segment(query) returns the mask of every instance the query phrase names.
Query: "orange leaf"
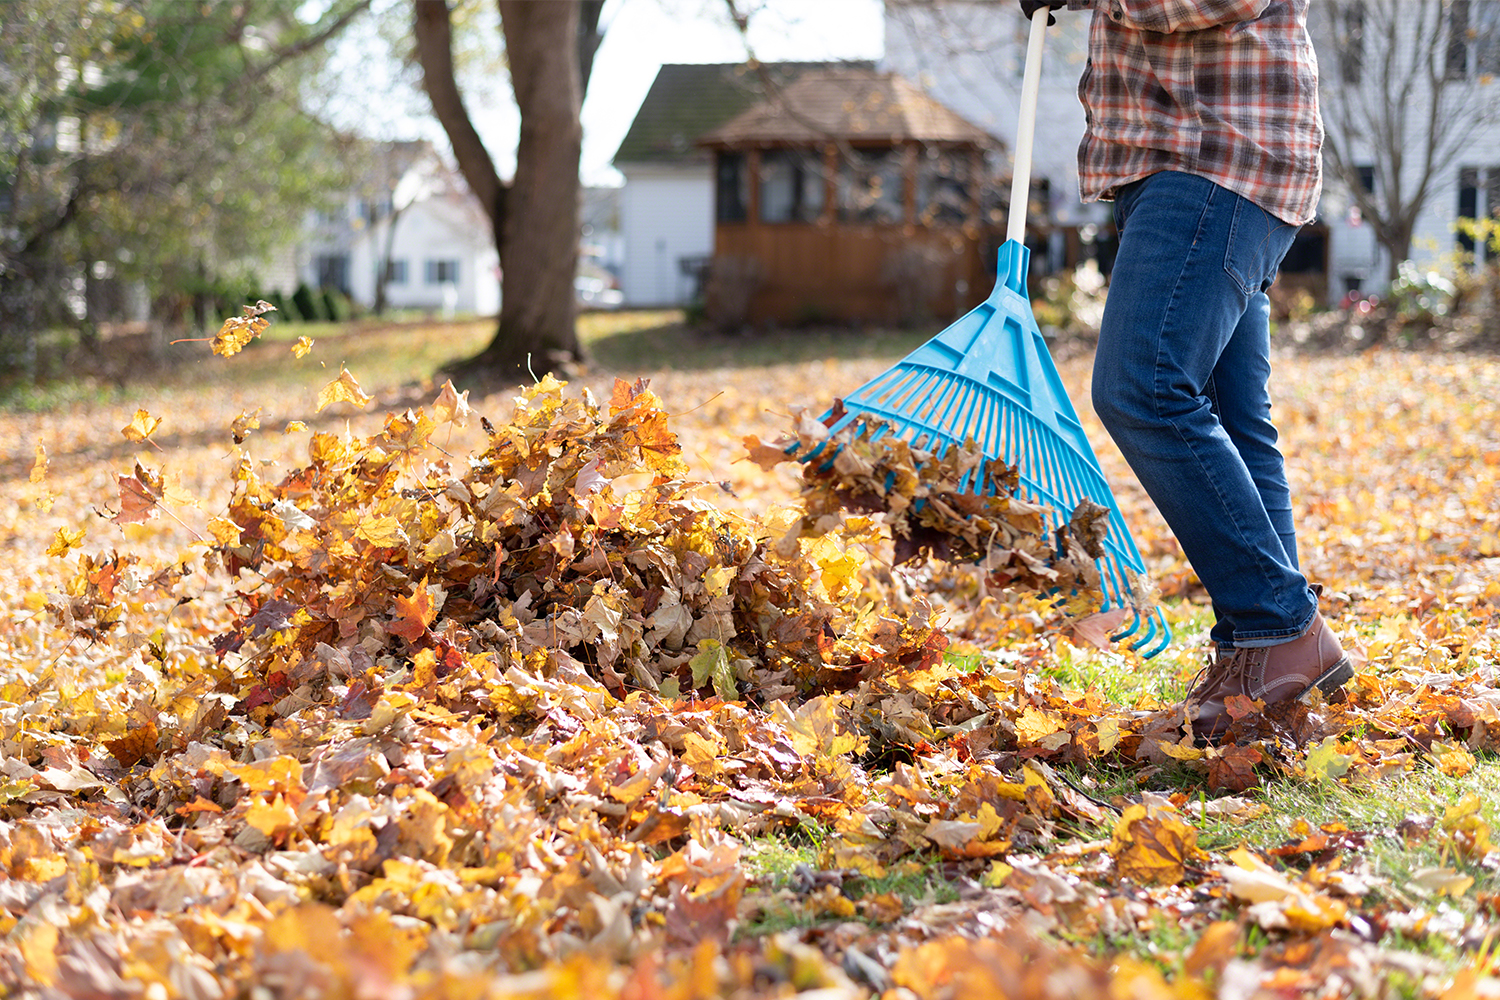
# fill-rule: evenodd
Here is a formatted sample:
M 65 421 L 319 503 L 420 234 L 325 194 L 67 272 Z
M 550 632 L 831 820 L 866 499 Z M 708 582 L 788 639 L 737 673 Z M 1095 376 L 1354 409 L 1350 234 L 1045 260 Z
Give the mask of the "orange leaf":
M 1241 929 L 1238 923 L 1233 921 L 1218 921 L 1205 928 L 1197 943 L 1184 960 L 1184 972 L 1190 977 L 1202 977 L 1203 973 L 1211 969 L 1220 971 L 1237 955 L 1241 936 Z
M 138 476 L 118 475 L 120 498 L 120 511 L 110 520 L 121 525 L 146 521 L 155 515 L 158 498 Z
M 1071 622 L 1067 627 L 1069 637 L 1075 645 L 1091 646 L 1100 650 L 1108 650 L 1111 645 L 1111 637 L 1116 628 L 1134 612 L 1128 608 L 1119 608 L 1108 611 L 1090 614 Z
M 411 597 L 403 596 L 395 597 L 394 604 L 398 619 L 386 626 L 388 631 L 414 642 L 423 636 L 436 616 L 437 611 L 432 595 L 424 581 Z
M 742 437 L 742 443 L 747 451 L 745 459 L 754 462 L 764 470 L 770 470 L 779 464 L 793 460 L 792 456 L 788 455 L 784 446 L 779 446 L 775 443 L 769 444 L 763 443 L 759 436 L 754 434 Z
M 143 760 L 148 760 L 155 755 L 159 738 L 157 727 L 154 721 L 149 719 L 135 724 L 121 738 L 102 741 L 110 754 L 126 769 Z
M 1253 769 L 1263 761 L 1263 756 L 1255 747 L 1232 745 L 1220 752 L 1210 751 L 1208 781 L 1211 790 L 1237 792 L 1244 791 L 1259 784 L 1259 778 Z
M 1261 711 L 1263 707 L 1263 702 L 1256 701 L 1243 694 L 1232 694 L 1225 699 L 1225 710 L 1232 720 L 1237 720 Z
M 198 795 L 193 801 L 176 808 L 175 812 L 179 815 L 186 815 L 197 812 L 223 813 L 223 807 Z

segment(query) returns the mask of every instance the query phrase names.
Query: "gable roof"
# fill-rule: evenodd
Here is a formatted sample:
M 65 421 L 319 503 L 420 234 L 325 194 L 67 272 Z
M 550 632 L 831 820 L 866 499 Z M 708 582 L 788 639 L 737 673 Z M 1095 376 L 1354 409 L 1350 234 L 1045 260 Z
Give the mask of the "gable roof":
M 994 145 L 994 137 L 924 93 L 919 87 L 899 75 L 870 68 L 842 66 L 807 70 L 771 96 L 701 136 L 700 141 L 707 145 L 734 145 L 773 142 L 810 142 L 830 138 L 853 141 L 896 141 L 909 140 Z
M 674 162 L 706 162 L 709 154 L 696 144 L 701 136 L 766 98 L 762 69 L 778 89 L 787 86 L 805 71 L 833 66 L 872 69 L 874 64 L 867 61 L 845 63 L 811 62 L 768 63 L 758 67 L 745 63 L 711 64 L 663 64 L 613 159 L 615 163 Z

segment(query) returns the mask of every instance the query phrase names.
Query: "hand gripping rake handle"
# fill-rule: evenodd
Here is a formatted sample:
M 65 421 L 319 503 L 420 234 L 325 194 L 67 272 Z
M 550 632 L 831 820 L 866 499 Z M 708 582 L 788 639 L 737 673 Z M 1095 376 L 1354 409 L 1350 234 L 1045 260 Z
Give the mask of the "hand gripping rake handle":
M 1040 85 L 1041 66 L 1047 23 L 1047 11 L 1038 11 L 1042 16 L 1033 15 L 1028 40 L 1018 119 L 1010 207 L 1007 224 L 1007 240 L 1024 244 L 1026 213 L 1029 203 L 1031 164 Z

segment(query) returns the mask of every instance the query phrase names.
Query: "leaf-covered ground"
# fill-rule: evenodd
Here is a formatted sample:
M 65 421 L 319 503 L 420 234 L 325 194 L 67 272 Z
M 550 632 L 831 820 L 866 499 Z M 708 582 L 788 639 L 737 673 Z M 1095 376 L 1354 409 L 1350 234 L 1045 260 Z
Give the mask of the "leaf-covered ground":
M 776 436 L 794 405 L 821 406 L 890 359 L 579 373 L 571 382 L 474 400 L 436 387 L 396 388 L 341 367 L 327 348 L 258 343 L 230 358 L 202 353 L 209 377 L 107 403 L 0 417 L 6 486 L 0 517 L 0 988 L 21 996 L 652 997 L 1493 996 L 1500 857 L 1492 839 L 1499 771 L 1500 365 L 1494 358 L 1380 354 L 1278 359 L 1278 414 L 1300 511 L 1302 560 L 1361 667 L 1345 701 L 1242 728 L 1229 748 L 1195 749 L 1171 709 L 1204 661 L 1205 599 L 1163 527 L 1101 434 L 1089 428 L 1166 601 L 1178 640 L 1155 660 L 1091 646 L 1034 597 L 997 594 L 972 569 L 894 566 L 864 522 L 801 538 L 795 472 L 742 461 L 744 435 Z M 1087 358 L 1062 364 L 1073 398 L 1086 401 Z M 452 344 L 450 331 L 411 331 L 405 340 Z

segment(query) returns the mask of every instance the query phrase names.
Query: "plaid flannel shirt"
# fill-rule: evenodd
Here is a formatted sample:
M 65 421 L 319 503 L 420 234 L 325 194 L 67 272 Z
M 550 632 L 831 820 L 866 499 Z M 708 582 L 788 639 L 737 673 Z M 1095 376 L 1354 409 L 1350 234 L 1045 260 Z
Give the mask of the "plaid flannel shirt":
M 1089 61 L 1078 87 L 1089 125 L 1079 150 L 1080 191 L 1084 201 L 1110 200 L 1121 186 L 1158 171 L 1176 170 L 1201 176 L 1243 196 L 1290 224 L 1304 224 L 1314 217 L 1321 189 L 1322 126 L 1319 112 L 1316 56 L 1305 25 L 1309 0 L 1069 0 L 1069 8 L 1094 10 L 1089 43 Z

